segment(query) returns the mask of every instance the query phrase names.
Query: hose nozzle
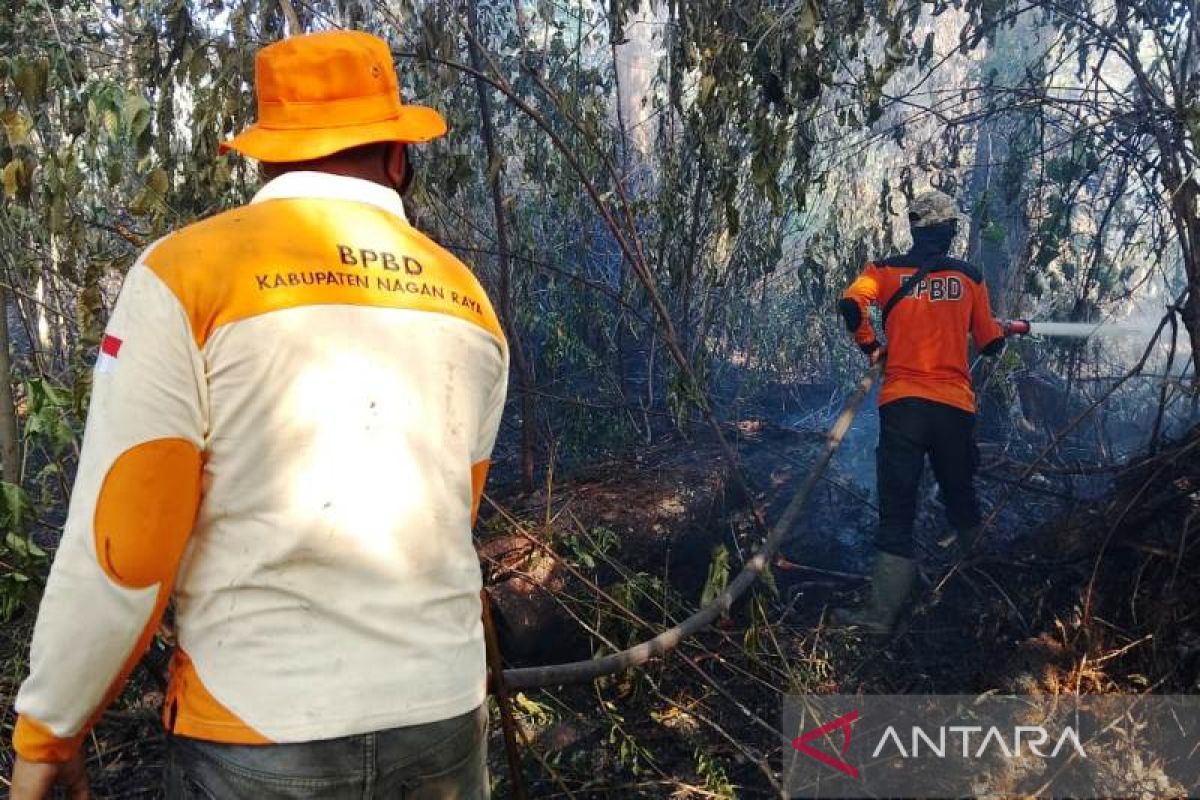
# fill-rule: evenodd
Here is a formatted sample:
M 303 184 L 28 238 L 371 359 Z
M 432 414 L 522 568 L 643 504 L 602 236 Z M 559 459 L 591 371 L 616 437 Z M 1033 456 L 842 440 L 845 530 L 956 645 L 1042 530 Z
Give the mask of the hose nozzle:
M 1031 323 L 1027 320 L 1016 319 L 1018 320 L 1009 320 L 1002 323 L 1003 330 L 1005 336 L 1028 335 L 1031 331 Z

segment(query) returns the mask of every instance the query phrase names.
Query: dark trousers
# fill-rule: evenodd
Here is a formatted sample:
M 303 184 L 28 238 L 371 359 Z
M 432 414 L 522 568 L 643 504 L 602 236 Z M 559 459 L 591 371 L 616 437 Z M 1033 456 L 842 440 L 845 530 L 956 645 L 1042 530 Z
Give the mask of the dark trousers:
M 977 453 L 973 435 L 976 415 L 951 406 L 919 398 L 902 398 L 880 407 L 880 438 L 877 453 L 877 482 L 880 504 L 880 525 L 876 543 L 877 549 L 903 557 L 913 557 L 913 531 L 919 486 L 927 456 L 931 464 L 940 489 L 951 525 L 961 531 L 978 524 L 981 518 L 974 485 Z
M 400 800 L 485 800 L 490 796 L 486 757 L 487 704 L 474 711 L 443 721 L 321 741 L 291 744 L 235 745 L 209 742 L 176 736 L 169 736 L 165 794 L 168 800 L 276 800 L 299 798 L 338 800 L 385 798 Z

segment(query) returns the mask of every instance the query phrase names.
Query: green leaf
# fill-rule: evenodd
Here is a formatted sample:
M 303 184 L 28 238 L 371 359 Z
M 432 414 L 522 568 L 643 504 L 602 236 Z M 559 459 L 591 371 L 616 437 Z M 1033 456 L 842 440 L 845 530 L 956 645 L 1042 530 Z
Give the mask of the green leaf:
M 121 106 L 121 116 L 133 139 L 137 139 L 149 126 L 152 118 L 151 107 L 148 101 L 138 93 L 129 93 L 124 99 Z
M 213 170 L 213 180 L 216 188 L 222 188 L 228 186 L 232 177 L 232 166 L 228 157 L 222 156 L 217 158 Z
M 30 551 L 23 538 L 12 532 L 21 529 L 31 506 L 28 496 L 20 486 L 5 481 L 0 483 L 0 504 L 3 508 L 0 518 L 9 532 L 6 537 L 7 543 L 15 548 L 14 539 L 20 541 L 22 552 L 27 555 Z
M 730 572 L 729 553 L 727 548 L 723 545 L 718 545 L 713 548 L 708 575 L 701 597 L 701 606 L 706 606 L 726 590 Z
M 18 110 L 8 110 L 0 113 L 0 123 L 3 127 L 10 146 L 15 147 L 25 144 L 33 127 L 33 122 L 28 116 Z
M 39 413 L 34 413 L 27 416 L 23 430 L 25 438 L 30 438 L 43 433 L 47 430 L 47 425 L 43 414 Z
M 157 168 L 148 176 L 147 185 L 151 190 L 161 197 L 165 197 L 169 187 L 169 179 L 166 172 L 161 168 Z
M 5 533 L 5 544 L 8 550 L 20 556 L 27 556 L 27 549 L 25 541 L 22 537 L 11 531 Z
M 62 453 L 67 451 L 71 447 L 76 444 L 76 433 L 61 415 L 56 421 L 53 429 L 51 439 L 53 451 L 56 453 Z
M 105 105 L 100 112 L 100 120 L 103 128 L 111 138 L 115 140 L 120 138 L 120 118 L 116 109 L 110 105 Z
M 28 176 L 24 162 L 20 159 L 14 159 L 8 163 L 0 174 L 0 181 L 3 185 L 5 195 L 14 200 L 25 194 L 25 190 L 28 186 Z
M 1006 229 L 996 222 L 991 222 L 983 231 L 981 235 L 985 240 L 994 244 L 998 244 L 1003 243 L 1007 234 Z
M 150 213 L 152 201 L 150 192 L 144 188 L 134 198 L 129 204 L 127 208 L 129 213 L 136 216 L 144 216 Z
M 31 111 L 37 109 L 46 97 L 48 81 L 49 61 L 44 57 L 35 61 L 23 64 L 18 70 L 14 78 L 14 82 L 27 106 Z
M 169 187 L 169 179 L 165 171 L 161 168 L 156 168 L 147 177 L 144 187 L 129 205 L 128 209 L 130 213 L 141 216 L 163 208 L 166 194 Z
M 46 403 L 61 408 L 68 408 L 71 403 L 69 395 L 64 391 L 47 381 L 40 381 L 42 390 L 44 391 Z
M 50 232 L 56 234 L 64 234 L 67 230 L 67 210 L 65 200 L 61 194 L 56 194 L 50 204 L 47 222 L 47 226 Z
M 805 0 L 797 20 L 796 27 L 801 43 L 806 44 L 813 41 L 819 20 L 819 10 L 814 0 Z

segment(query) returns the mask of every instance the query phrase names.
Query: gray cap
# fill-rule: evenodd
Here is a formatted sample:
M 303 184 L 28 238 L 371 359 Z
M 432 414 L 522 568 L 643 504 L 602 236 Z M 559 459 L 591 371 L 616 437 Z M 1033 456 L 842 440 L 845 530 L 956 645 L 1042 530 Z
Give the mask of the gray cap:
M 909 206 L 908 217 L 911 227 L 927 227 L 958 219 L 958 208 L 954 200 L 945 193 L 935 190 L 931 190 L 917 195 Z

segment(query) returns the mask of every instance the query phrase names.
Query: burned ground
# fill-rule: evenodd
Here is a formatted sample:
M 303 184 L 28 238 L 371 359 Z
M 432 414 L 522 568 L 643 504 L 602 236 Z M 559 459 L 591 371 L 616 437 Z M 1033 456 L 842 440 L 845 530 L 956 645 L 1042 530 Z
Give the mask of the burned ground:
M 770 795 L 781 750 L 777 730 L 782 693 L 960 693 L 1193 692 L 1200 689 L 1200 552 L 1193 540 L 1200 514 L 1200 428 L 1126 463 L 1096 467 L 1055 454 L 1030 468 L 1037 447 L 984 442 L 980 483 L 985 505 L 996 516 L 981 548 L 968 556 L 935 544 L 943 526 L 934 486 L 927 486 L 918 527 L 922 590 L 895 636 L 883 642 L 826 626 L 828 609 L 862 591 L 875 515 L 870 481 L 872 413 L 865 412 L 786 543 L 771 575 L 714 628 L 647 668 L 586 685 L 525 692 L 516 697 L 517 715 L 533 746 L 525 751 L 524 774 L 534 797 L 693 797 Z M 630 456 L 587 466 L 527 494 L 501 488 L 486 502 L 479 546 L 487 583 L 500 612 L 504 654 L 510 667 L 585 658 L 635 643 L 683 617 L 737 569 L 759 539 L 748 506 L 710 436 L 676 437 Z M 164 743 L 157 719 L 162 667 L 146 664 L 90 739 L 98 797 L 156 797 Z M 741 468 L 768 520 L 776 517 L 821 447 L 830 412 L 821 408 L 773 422 L 752 418 L 726 427 L 738 447 Z M 22 674 L 31 613 L 5 629 L 3 693 L 10 699 Z M 492 730 L 492 766 L 499 798 L 511 794 L 497 719 Z M 1012 776 L 1014 792 L 1029 777 Z
M 523 694 L 523 718 L 552 768 L 526 764 L 537 796 L 660 796 L 768 795 L 780 752 L 777 727 L 781 693 L 1064 694 L 1118 692 L 1195 693 L 1200 660 L 1198 553 L 1191 540 L 1200 511 L 1200 432 L 1198 428 L 1149 456 L 1101 470 L 1056 456 L 1030 470 L 1013 449 L 985 443 L 981 479 L 982 496 L 995 519 L 981 548 L 967 556 L 935 545 L 943 526 L 932 489 L 918 525 L 923 588 L 896 636 L 882 642 L 825 626 L 828 608 L 858 592 L 874 515 L 869 487 L 834 469 L 779 559 L 771 585 L 762 586 L 712 631 L 646 671 L 603 680 L 595 686 Z M 595 653 L 651 635 L 636 618 L 661 626 L 700 602 L 704 589 L 700 564 L 721 565 L 714 547 L 732 553 L 731 569 L 756 538 L 744 503 L 726 491 L 722 503 L 687 506 L 670 541 L 646 535 L 663 527 L 664 496 L 689 497 L 698 464 L 715 464 L 711 444 L 678 442 L 656 469 L 614 464 L 611 472 L 632 494 L 624 500 L 598 488 L 593 478 L 560 486 L 548 512 L 544 496 L 512 513 L 547 542 L 587 529 L 582 520 L 603 519 L 621 534 L 602 558 L 673 565 L 670 586 L 639 584 L 638 572 L 597 571 L 610 596 L 598 599 L 567 575 L 554 587 L 580 599 L 570 624 L 588 628 Z M 743 467 L 769 512 L 777 511 L 820 443 L 813 434 L 760 423 L 738 425 Z M 1130 789 L 1177 786 L 1148 767 L 1130 772 Z M 1006 776 L 1011 791 L 1028 790 L 1038 774 Z M 572 547 L 558 548 L 565 562 L 588 571 Z M 708 771 L 697 770 L 696 752 L 709 753 Z M 724 473 L 715 465 L 707 478 L 718 487 Z M 539 656 L 550 655 L 557 639 L 548 637 Z M 691 553 L 680 554 L 679 540 L 688 540 Z

